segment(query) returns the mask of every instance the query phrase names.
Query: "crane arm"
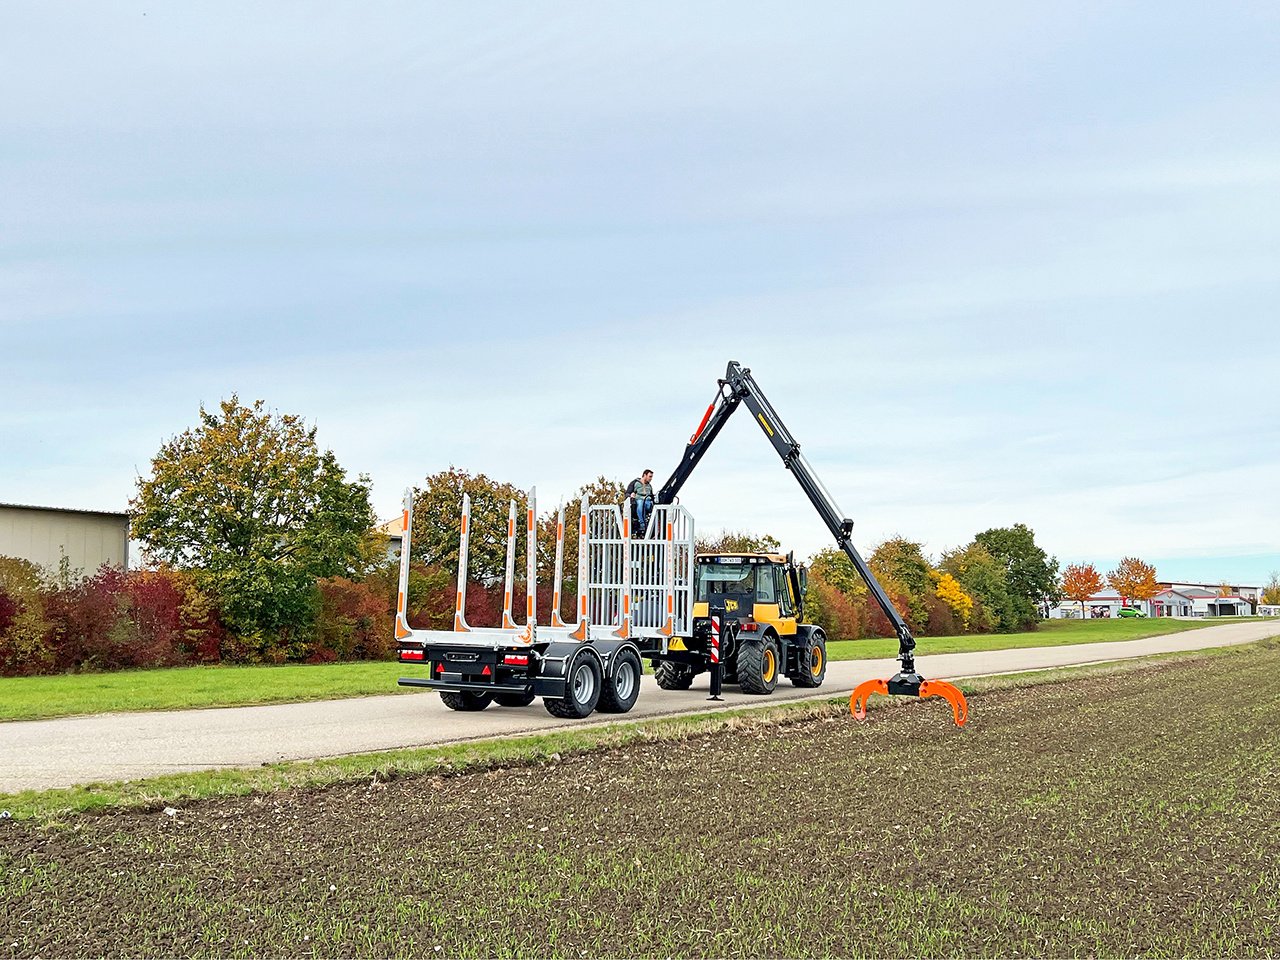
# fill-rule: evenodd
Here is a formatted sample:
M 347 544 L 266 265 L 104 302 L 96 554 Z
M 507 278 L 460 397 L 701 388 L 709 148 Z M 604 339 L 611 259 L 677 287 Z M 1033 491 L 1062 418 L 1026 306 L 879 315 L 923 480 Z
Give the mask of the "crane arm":
M 718 393 L 688 444 L 681 462 L 659 492 L 658 503 L 671 503 L 687 479 L 739 404 L 745 405 L 787 468 L 791 472 L 821 517 L 839 546 L 850 560 L 893 627 L 899 639 L 899 658 L 903 666 L 903 674 L 914 675 L 914 638 L 909 628 L 851 541 L 853 521 L 843 516 L 834 500 L 801 453 L 800 447 L 747 368 L 735 361 L 729 361 L 724 379 L 718 381 Z

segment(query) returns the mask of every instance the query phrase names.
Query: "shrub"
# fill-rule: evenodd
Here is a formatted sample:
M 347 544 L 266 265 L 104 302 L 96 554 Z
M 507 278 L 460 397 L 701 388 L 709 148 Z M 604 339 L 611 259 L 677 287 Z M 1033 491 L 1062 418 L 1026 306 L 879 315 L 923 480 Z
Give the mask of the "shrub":
M 28 561 L 11 557 L 0 557 L 0 588 L 13 607 L 7 626 L 0 628 L 0 675 L 11 676 L 46 672 L 53 667 L 54 655 L 50 639 L 50 624 L 46 618 L 42 576 L 39 568 Z
M 307 657 L 307 662 L 330 662 L 335 660 L 380 659 L 390 656 L 395 646 L 391 616 L 385 594 L 373 582 L 356 581 L 343 577 L 332 577 L 320 580 L 317 585 L 319 597 L 315 636 Z

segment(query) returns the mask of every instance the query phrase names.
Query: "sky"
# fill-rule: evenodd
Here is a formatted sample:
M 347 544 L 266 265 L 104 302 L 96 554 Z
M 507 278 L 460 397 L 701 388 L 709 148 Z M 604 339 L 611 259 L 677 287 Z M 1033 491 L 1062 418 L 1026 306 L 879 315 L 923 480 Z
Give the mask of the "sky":
M 748 365 L 868 550 L 895 534 L 919 541 L 934 558 L 984 529 L 1023 521 L 1062 563 L 1146 558 L 1163 578 L 1261 584 L 1280 564 L 1280 7 L 1272 3 L 560 3 L 8 3 L 0 23 L 0 501 L 122 511 L 161 444 L 230 395 L 306 417 L 349 473 L 369 475 L 378 514 L 395 514 L 405 487 L 451 465 L 537 490 L 544 509 L 600 474 L 626 481 L 651 466 L 660 483 L 676 464 L 730 359 Z M 681 494 L 701 530 L 767 531 L 804 556 L 830 543 L 828 532 L 750 418 L 731 421 Z

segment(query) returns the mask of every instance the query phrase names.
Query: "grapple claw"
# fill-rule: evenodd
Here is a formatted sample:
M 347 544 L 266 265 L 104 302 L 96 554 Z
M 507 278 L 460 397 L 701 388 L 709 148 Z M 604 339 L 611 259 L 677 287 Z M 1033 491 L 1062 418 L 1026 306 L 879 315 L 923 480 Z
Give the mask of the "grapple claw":
M 865 720 L 867 703 L 870 696 L 874 694 L 889 695 L 892 683 L 894 694 L 913 695 L 921 698 L 936 696 L 945 699 L 951 705 L 956 726 L 963 726 L 968 720 L 967 702 L 962 692 L 952 684 L 942 681 L 913 681 L 899 675 L 891 681 L 876 679 L 865 681 L 856 687 L 850 699 L 850 711 L 856 719 Z
M 952 708 L 955 722 L 957 726 L 962 726 L 967 722 L 968 714 L 967 700 L 959 689 L 952 684 L 942 681 L 923 681 L 920 686 L 919 696 L 923 698 L 931 696 L 941 697 L 948 701 Z
M 865 720 L 867 703 L 870 696 L 874 694 L 888 694 L 887 681 L 879 679 L 872 679 L 859 684 L 854 690 L 850 700 L 850 711 L 856 719 Z

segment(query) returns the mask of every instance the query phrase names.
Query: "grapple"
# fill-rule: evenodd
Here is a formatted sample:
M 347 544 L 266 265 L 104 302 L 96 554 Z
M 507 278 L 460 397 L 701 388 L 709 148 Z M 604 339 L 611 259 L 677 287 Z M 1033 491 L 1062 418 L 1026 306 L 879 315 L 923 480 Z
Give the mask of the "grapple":
M 943 681 L 925 679 L 916 672 L 914 660 L 915 640 L 906 624 L 887 600 L 883 603 L 887 613 L 895 624 L 899 638 L 899 659 L 902 669 L 888 680 L 876 679 L 865 681 L 856 687 L 850 699 L 850 711 L 855 718 L 865 721 L 867 702 L 872 694 L 911 696 L 922 698 L 937 696 L 947 700 L 951 706 L 956 726 L 963 726 L 968 718 L 968 705 L 963 693 L 953 684 Z
M 934 696 L 947 700 L 951 706 L 956 726 L 963 726 L 968 718 L 967 702 L 962 692 L 949 682 L 923 680 L 916 675 L 912 680 L 901 673 L 888 680 L 874 679 L 863 682 L 855 688 L 850 700 L 850 710 L 855 718 L 863 721 L 866 717 L 866 708 L 869 697 L 874 694 L 916 696 L 922 698 Z

